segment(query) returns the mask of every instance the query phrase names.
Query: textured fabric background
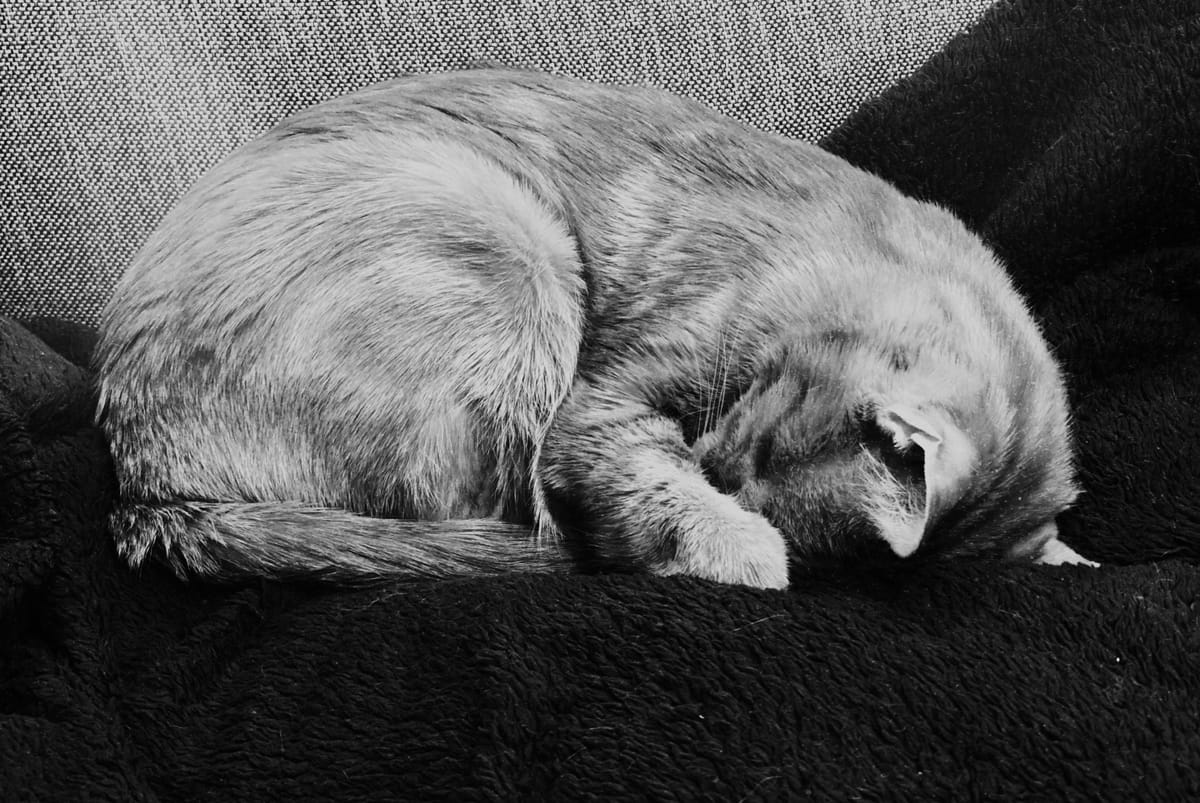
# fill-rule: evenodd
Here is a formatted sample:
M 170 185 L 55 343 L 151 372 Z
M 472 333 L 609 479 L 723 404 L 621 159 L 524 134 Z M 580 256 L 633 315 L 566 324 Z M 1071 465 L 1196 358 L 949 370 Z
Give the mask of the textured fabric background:
M 575 0 L 409 0 L 352 4 L 335 0 L 269 0 L 265 2 L 37 2 L 2 0 L 0 16 L 0 92 L 0 314 L 17 317 L 56 316 L 91 325 L 121 271 L 159 218 L 203 170 L 289 112 L 324 99 L 408 71 L 462 68 L 477 60 L 497 60 L 603 81 L 656 84 L 699 99 L 757 126 L 812 140 L 824 135 L 859 104 L 910 72 L 978 16 L 990 0 L 895 2 L 891 0 L 629 0 L 594 2 Z

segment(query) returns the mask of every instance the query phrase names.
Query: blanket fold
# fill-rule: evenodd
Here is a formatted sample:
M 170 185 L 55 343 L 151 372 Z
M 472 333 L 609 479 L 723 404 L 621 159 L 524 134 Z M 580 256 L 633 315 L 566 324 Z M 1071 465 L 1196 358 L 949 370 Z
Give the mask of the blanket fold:
M 1084 496 L 1060 522 L 1064 539 L 1102 569 L 973 563 L 936 567 L 913 577 L 803 576 L 787 594 L 726 587 L 691 579 L 609 576 L 470 579 L 353 591 L 273 584 L 183 585 L 159 566 L 132 572 L 118 560 L 104 526 L 116 487 L 105 444 L 91 422 L 94 396 L 86 366 L 93 333 L 55 321 L 0 321 L 0 799 L 677 800 L 889 800 L 1200 800 L 1200 35 L 1200 9 L 1195 2 L 1001 2 L 918 71 L 857 112 L 822 144 L 911 192 L 951 207 L 997 249 L 1025 293 L 1068 374 Z

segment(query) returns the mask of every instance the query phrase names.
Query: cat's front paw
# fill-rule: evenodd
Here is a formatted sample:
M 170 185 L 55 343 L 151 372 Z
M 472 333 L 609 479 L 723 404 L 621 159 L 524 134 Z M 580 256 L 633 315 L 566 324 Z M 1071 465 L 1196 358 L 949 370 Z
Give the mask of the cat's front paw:
M 683 574 L 728 583 L 767 589 L 786 589 L 789 582 L 786 544 L 782 534 L 759 515 L 742 512 L 735 522 L 728 522 L 713 528 L 701 527 L 684 534 L 679 538 L 675 557 L 655 571 L 662 575 Z
M 1095 568 L 1101 565 L 1096 562 L 1085 558 L 1054 536 L 1042 546 L 1040 554 L 1037 558 L 1037 562 L 1046 565 L 1083 565 Z

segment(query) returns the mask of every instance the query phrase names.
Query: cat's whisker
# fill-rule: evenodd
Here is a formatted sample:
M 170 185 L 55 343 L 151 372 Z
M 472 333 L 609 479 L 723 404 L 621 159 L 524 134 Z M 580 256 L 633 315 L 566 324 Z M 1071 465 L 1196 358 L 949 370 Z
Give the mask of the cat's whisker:
M 712 425 L 713 403 L 715 397 L 717 380 L 718 375 L 721 371 L 722 351 L 722 346 L 725 336 L 725 325 L 718 330 L 716 348 L 716 354 L 712 364 L 712 370 L 706 376 L 701 395 L 701 404 L 697 411 L 704 411 L 699 433 L 707 433 Z
M 717 354 L 711 381 L 708 386 L 706 415 L 702 432 L 708 432 L 715 424 L 714 419 L 726 409 L 729 375 L 734 355 L 734 343 L 741 333 L 741 321 L 727 321 L 720 329 L 716 350 Z

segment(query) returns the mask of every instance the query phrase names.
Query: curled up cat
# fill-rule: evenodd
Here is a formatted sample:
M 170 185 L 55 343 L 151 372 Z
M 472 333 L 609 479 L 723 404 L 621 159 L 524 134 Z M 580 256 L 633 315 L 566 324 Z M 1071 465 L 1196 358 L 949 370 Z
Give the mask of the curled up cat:
M 755 130 L 659 89 L 603 86 L 533 72 L 489 69 L 402 78 L 303 110 L 237 151 L 202 178 L 164 219 L 126 271 L 102 316 L 98 350 L 99 420 L 111 443 L 121 497 L 110 521 L 120 552 L 135 566 L 154 553 L 184 578 L 316 578 L 345 583 L 479 573 L 591 569 L 683 574 L 766 588 L 786 587 L 790 563 L 900 563 L 966 556 L 1082 562 L 1056 535 L 1055 519 L 1076 497 L 1064 382 L 1040 332 L 994 255 L 949 212 L 913 199 L 817 147 Z

